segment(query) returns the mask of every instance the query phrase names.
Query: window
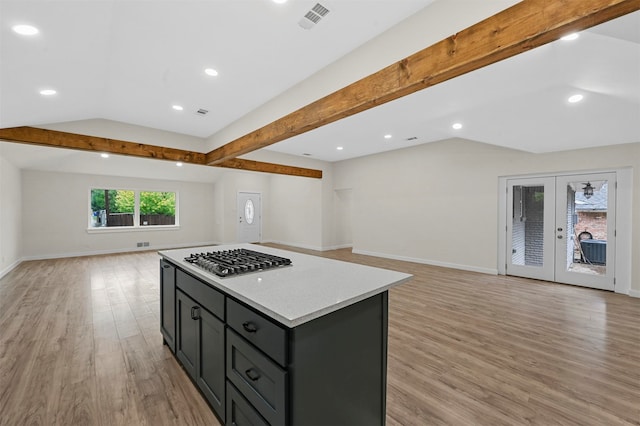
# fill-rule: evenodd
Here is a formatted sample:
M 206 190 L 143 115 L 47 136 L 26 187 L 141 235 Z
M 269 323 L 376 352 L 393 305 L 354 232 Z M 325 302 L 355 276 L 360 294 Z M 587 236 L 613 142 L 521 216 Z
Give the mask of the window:
M 112 227 L 130 227 L 135 228 L 155 226 L 174 226 L 178 224 L 176 219 L 177 201 L 176 192 L 158 191 L 140 191 L 117 189 L 90 189 L 90 214 L 89 227 L 94 229 Z
M 140 193 L 140 226 L 167 225 L 175 225 L 175 192 L 150 192 L 144 191 Z
M 245 219 L 247 223 L 247 224 L 251 225 L 253 223 L 254 215 L 254 207 L 253 203 L 251 199 L 246 200 L 245 209 Z

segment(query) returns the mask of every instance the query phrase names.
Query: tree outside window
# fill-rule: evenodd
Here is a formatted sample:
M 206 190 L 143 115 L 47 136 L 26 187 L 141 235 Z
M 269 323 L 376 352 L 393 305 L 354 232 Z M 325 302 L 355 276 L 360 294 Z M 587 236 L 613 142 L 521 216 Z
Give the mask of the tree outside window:
M 109 227 L 176 225 L 176 192 L 141 191 L 110 189 L 91 189 L 91 217 L 90 224 L 91 228 Z M 135 220 L 138 211 L 137 221 Z
M 165 225 L 175 225 L 175 192 L 150 192 L 144 191 L 140 193 L 140 226 Z

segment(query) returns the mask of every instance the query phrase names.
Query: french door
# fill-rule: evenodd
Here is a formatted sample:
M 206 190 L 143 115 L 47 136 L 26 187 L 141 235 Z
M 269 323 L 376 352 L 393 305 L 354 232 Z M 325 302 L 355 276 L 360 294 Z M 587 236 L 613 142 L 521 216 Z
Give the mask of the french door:
M 534 178 L 507 179 L 507 213 L 506 274 L 610 290 L 614 290 L 616 173 L 589 174 Z

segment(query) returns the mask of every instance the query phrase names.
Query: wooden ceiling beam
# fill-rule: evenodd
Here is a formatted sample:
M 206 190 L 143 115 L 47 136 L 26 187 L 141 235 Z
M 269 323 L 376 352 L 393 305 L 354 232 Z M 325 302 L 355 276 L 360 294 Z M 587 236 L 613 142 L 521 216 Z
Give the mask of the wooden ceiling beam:
M 322 170 L 311 169 L 284 165 L 256 161 L 252 160 L 233 158 L 214 165 L 216 166 L 241 170 L 266 172 L 268 173 L 304 177 L 320 179 L 322 178 L 323 174 Z
M 191 151 L 112 139 L 38 128 L 29 127 L 0 128 L 0 140 L 12 142 L 86 151 L 100 152 L 144 158 L 181 162 L 199 165 L 206 165 L 205 154 Z M 215 165 L 217 167 L 232 168 L 253 171 L 314 178 L 322 178 L 322 171 L 318 170 L 242 159 L 234 159 Z
M 16 127 L 0 129 L 0 138 L 6 141 L 86 151 L 91 151 L 154 159 L 183 162 L 197 164 L 205 164 L 205 154 L 184 150 L 106 138 L 31 127 Z
M 214 165 L 306 132 L 445 81 L 551 42 L 570 32 L 583 30 L 640 9 L 640 0 L 524 0 L 519 3 L 495 15 L 360 80 L 206 154 L 206 164 Z

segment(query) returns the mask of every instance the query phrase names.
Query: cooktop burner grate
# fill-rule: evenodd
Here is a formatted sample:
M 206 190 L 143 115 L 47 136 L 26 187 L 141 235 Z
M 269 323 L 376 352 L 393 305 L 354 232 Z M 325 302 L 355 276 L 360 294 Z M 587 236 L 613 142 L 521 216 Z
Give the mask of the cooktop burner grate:
M 246 249 L 234 249 L 232 250 L 225 250 L 202 253 L 193 253 L 183 260 L 221 277 L 224 277 L 291 265 L 292 263 L 290 259 Z

